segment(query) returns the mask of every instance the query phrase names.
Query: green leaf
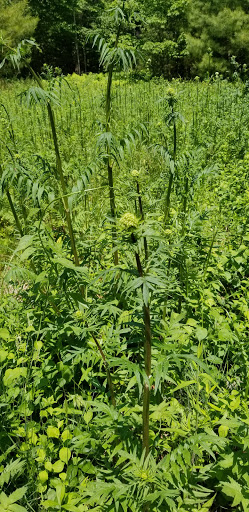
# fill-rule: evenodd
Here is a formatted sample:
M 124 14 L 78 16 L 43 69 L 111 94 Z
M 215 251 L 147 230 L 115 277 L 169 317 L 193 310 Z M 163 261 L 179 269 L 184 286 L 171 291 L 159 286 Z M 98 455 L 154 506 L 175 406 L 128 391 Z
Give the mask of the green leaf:
M 59 456 L 60 460 L 66 463 L 67 465 L 68 463 L 68 462 L 71 456 L 71 452 L 69 448 L 65 447 L 62 447 L 64 448 L 61 448 L 59 452 Z
M 208 333 L 207 329 L 203 328 L 198 326 L 196 330 L 196 336 L 199 342 L 206 338 L 208 334 Z
M 53 471 L 56 473 L 61 473 L 63 471 L 64 467 L 64 462 L 61 460 L 57 460 L 53 465 Z
M 6 341 L 10 338 L 10 334 L 7 328 L 0 328 L 0 339 L 4 339 L 2 340 Z
M 77 268 L 72 261 L 65 258 L 59 257 L 61 258 L 57 257 L 53 259 L 53 262 L 59 264 L 65 268 L 71 269 L 76 271 L 77 269 Z
M 145 306 L 148 306 L 149 305 L 149 301 L 150 295 L 149 288 L 146 282 L 144 282 L 143 285 L 143 298 Z
M 16 504 L 9 505 L 8 510 L 12 512 L 28 512 L 26 508 L 15 503 Z
M 242 488 L 240 484 L 233 479 L 234 478 L 229 477 L 230 482 L 221 482 L 221 486 L 222 492 L 233 499 L 232 507 L 238 506 L 242 501 L 243 499 Z
M 1 505 L 5 508 L 3 509 L 7 509 L 9 503 L 7 495 L 3 492 L 0 495 L 0 501 Z
M 197 383 L 196 380 L 192 380 L 188 381 L 183 381 L 177 386 L 172 390 L 171 391 L 172 393 L 178 390 L 189 386 L 193 384 L 196 384 Z
M 84 421 L 88 424 L 90 423 L 93 417 L 93 413 L 91 409 L 88 409 L 84 415 Z
M 203 343 L 199 343 L 197 350 L 197 357 L 200 359 L 201 356 L 203 351 Z
M 53 465 L 50 461 L 46 461 L 45 464 L 45 469 L 50 472 L 53 471 Z
M 50 500 L 44 500 L 46 501 L 42 501 L 41 505 L 45 508 L 47 509 L 50 508 L 60 509 L 60 505 L 59 507 L 58 502 Z
M 7 358 L 8 356 L 8 352 L 2 349 L 0 349 L 0 363 L 4 362 Z
M 3 382 L 6 387 L 10 387 L 14 384 L 15 380 L 16 382 L 19 378 L 24 377 L 24 379 L 27 375 L 27 369 L 26 367 L 23 367 L 19 368 L 7 369 L 4 376 L 3 381 Z
M 77 507 L 71 504 L 66 504 L 68 505 L 64 505 L 63 504 L 62 509 L 67 511 L 70 512 L 79 512 L 79 507 Z
M 224 457 L 219 463 L 219 467 L 225 469 L 229 468 L 233 466 L 235 461 L 234 453 L 229 453 L 231 454 L 224 454 L 223 457 Z
M 38 477 L 41 483 L 44 484 L 48 479 L 48 472 L 45 470 L 41 471 L 40 471 L 38 475 Z
M 219 429 L 218 427 L 218 432 L 220 437 L 227 437 L 229 429 L 228 427 L 224 425 L 220 425 Z
M 50 438 L 59 438 L 60 436 L 60 432 L 58 428 L 57 427 L 49 426 L 48 425 L 47 432 L 47 436 Z
M 25 486 L 14 491 L 8 498 L 8 503 L 11 504 L 15 503 L 15 502 L 20 500 L 21 499 L 22 499 L 25 494 L 27 490 L 27 487 Z
M 56 494 L 59 506 L 60 504 L 61 506 L 65 495 L 65 485 L 61 482 L 62 483 L 58 483 L 58 485 L 56 487 Z
M 66 429 L 66 431 L 65 429 L 61 435 L 61 438 L 64 443 L 66 441 L 72 439 L 72 435 L 68 429 Z

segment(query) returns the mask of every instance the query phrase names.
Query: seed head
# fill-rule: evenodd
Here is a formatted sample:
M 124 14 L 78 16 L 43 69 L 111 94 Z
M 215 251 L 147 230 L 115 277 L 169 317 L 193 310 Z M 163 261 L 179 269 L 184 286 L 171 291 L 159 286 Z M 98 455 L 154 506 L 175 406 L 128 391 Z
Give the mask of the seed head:
M 134 214 L 130 213 L 125 213 L 120 219 L 120 224 L 123 230 L 130 231 L 131 231 L 135 230 L 138 226 L 139 222 L 137 218 Z

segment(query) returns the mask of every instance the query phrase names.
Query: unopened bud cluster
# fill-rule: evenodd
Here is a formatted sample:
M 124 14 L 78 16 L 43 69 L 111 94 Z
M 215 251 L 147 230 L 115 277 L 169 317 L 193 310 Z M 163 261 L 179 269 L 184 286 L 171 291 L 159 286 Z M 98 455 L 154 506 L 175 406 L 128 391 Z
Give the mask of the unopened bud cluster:
M 120 219 L 120 224 L 123 230 L 130 231 L 131 231 L 137 228 L 139 223 L 139 221 L 137 217 L 134 214 L 130 213 L 125 213 Z

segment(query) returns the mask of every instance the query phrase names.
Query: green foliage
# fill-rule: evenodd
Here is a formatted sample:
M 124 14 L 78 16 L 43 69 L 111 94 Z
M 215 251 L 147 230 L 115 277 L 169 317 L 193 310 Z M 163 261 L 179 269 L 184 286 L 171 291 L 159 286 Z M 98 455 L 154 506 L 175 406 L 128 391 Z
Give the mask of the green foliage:
M 210 2 L 197 1 L 192 3 L 189 13 L 189 28 L 187 37 L 189 56 L 188 66 L 192 75 L 205 76 L 205 73 L 213 74 L 214 72 L 218 72 L 227 75 L 234 73 L 247 76 L 248 46 L 248 38 L 249 22 L 248 11 L 244 2 L 237 2 L 237 5 L 226 1 L 221 3 L 218 8 Z
M 247 343 L 249 320 L 248 293 L 248 177 L 249 169 L 247 87 L 239 80 L 233 84 L 220 78 L 189 82 L 175 81 L 170 85 L 161 79 L 131 84 L 113 71 L 109 123 L 112 130 L 106 130 L 106 76 L 70 76 L 64 81 L 49 74 L 49 81 L 8 84 L 2 87 L 2 106 L 0 120 L 1 158 L 1 245 L 0 356 L 1 425 L 0 432 L 0 499 L 3 510 L 65 511 L 130 512 L 149 510 L 156 512 L 205 512 L 232 508 L 244 512 L 249 508 L 248 470 L 249 428 L 248 401 L 249 356 Z M 114 243 L 108 178 L 105 172 L 109 158 L 113 167 L 117 223 Z M 79 259 L 75 262 L 63 199 L 66 195 Z M 54 126 L 65 184 L 64 192 L 59 181 L 58 153 L 55 149 Z M 171 186 L 167 220 L 164 213 L 170 182 Z M 149 423 L 146 419 L 144 403 L 149 405 Z M 115 250 L 119 256 L 118 265 L 112 264 Z M 148 429 L 149 449 L 142 438 Z M 16 57 L 19 62 L 23 57 L 20 44 Z M 112 52 L 113 46 L 110 41 L 103 49 Z M 53 108 L 53 126 L 48 107 Z
M 9 2 L 6 0 L 1 0 L 0 5 L 0 37 L 1 53 L 3 57 L 5 52 L 2 41 L 6 44 L 11 47 L 15 47 L 22 39 L 32 36 L 36 27 L 38 20 L 36 17 L 31 16 L 28 4 L 28 0 L 16 0 Z

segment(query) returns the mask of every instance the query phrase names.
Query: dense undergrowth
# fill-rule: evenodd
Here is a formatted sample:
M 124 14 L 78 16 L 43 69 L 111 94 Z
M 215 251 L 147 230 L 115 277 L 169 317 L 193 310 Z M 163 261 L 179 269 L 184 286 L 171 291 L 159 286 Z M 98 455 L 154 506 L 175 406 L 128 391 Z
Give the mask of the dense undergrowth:
M 89 75 L 85 77 L 71 76 L 42 82 L 42 90 L 33 82 L 2 83 L 0 115 L 0 163 L 1 167 L 0 232 L 1 259 L 0 350 L 1 423 L 0 432 L 0 510 L 16 512 L 54 510 L 113 512 L 146 511 L 161 512 L 249 510 L 249 442 L 248 257 L 249 94 L 247 86 L 240 82 L 230 83 L 219 78 L 190 82 L 156 80 L 134 83 L 116 74 L 113 83 L 110 116 L 106 115 L 106 76 Z M 149 389 L 149 454 L 146 443 L 145 396 Z M 47 105 L 52 105 L 58 145 L 57 153 Z M 152 345 L 151 372 L 146 350 L 144 355 L 144 340 Z M 65 190 L 61 188 L 59 163 L 63 169 Z M 69 214 L 74 229 L 70 234 Z M 110 185 L 110 167 L 114 183 Z

